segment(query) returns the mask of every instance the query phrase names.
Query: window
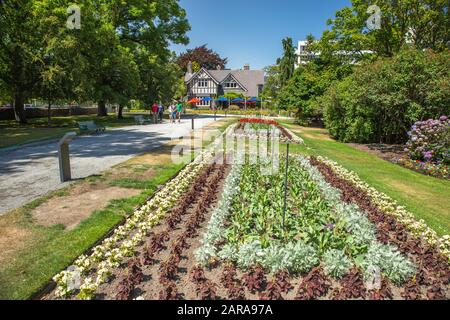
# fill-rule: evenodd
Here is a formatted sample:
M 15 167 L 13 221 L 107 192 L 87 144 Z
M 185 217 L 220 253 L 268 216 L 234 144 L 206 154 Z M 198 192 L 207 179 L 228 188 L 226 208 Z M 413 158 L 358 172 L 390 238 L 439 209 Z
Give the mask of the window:
M 236 82 L 232 80 L 230 80 L 224 83 L 224 88 L 237 88 L 238 86 Z
M 197 97 L 201 100 L 198 104 L 197 102 L 197 106 L 201 106 L 202 107 L 206 106 L 210 106 L 211 102 L 209 101 L 203 101 L 202 99 L 207 97 Z
M 199 79 L 198 82 L 198 87 L 202 87 L 203 88 L 208 87 L 208 80 L 206 79 Z

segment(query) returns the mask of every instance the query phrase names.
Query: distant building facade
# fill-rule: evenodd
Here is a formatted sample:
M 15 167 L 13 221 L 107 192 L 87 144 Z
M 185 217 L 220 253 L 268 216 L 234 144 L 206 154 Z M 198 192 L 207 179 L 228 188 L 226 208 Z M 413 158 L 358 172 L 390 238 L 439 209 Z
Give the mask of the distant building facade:
M 213 101 L 203 101 L 196 105 L 202 107 L 213 107 L 215 104 L 214 100 L 220 96 L 230 93 L 237 93 L 249 97 L 259 97 L 263 90 L 265 82 L 265 74 L 263 70 L 251 70 L 249 65 L 245 65 L 242 70 L 208 70 L 204 68 L 195 73 L 192 72 L 192 64 L 189 64 L 187 72 L 185 76 L 185 82 L 187 89 L 188 100 L 195 98 L 201 99 L 204 98 L 211 98 Z
M 320 52 L 313 52 L 308 49 L 308 42 L 303 40 L 298 42 L 298 46 L 296 50 L 297 59 L 295 66 L 297 69 L 298 67 L 309 63 L 320 58 L 321 54 Z M 337 56 L 343 56 L 347 57 L 350 64 L 356 64 L 358 60 L 357 56 L 372 54 L 374 52 L 366 49 L 361 51 L 354 52 L 348 51 L 341 51 L 337 52 Z

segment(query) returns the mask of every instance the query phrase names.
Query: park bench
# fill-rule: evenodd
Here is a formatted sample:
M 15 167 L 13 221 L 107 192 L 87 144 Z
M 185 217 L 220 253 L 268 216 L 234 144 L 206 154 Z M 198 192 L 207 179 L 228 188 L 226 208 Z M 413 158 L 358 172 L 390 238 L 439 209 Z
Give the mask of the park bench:
M 136 124 L 139 125 L 151 124 L 152 122 L 152 120 L 144 117 L 144 116 L 140 115 L 142 116 L 136 116 L 134 117 L 135 121 Z
M 102 125 L 98 125 L 93 121 L 87 121 L 83 122 L 78 122 L 80 133 L 98 133 L 103 132 L 105 131 L 105 127 Z

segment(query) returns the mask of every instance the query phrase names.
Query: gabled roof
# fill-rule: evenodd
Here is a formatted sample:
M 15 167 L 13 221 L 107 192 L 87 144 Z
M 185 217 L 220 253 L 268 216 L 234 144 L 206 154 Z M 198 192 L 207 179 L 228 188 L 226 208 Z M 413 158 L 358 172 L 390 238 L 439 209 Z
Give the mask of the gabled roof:
M 220 83 L 221 84 L 225 83 L 229 78 L 233 79 L 244 91 L 248 91 L 246 87 L 237 79 L 236 78 L 233 74 L 232 72 L 228 74 Z
M 263 70 L 207 70 L 203 68 L 200 71 L 192 75 L 186 74 L 185 78 L 185 82 L 188 83 L 193 79 L 203 70 L 218 84 L 222 83 L 227 77 L 231 74 L 236 81 L 240 85 L 247 90 L 247 95 L 254 97 L 258 96 L 258 85 L 265 85 L 265 75 Z
M 211 77 L 213 81 L 217 84 L 219 84 L 220 81 L 217 80 L 211 73 L 211 72 L 204 68 L 201 68 L 200 70 L 192 75 L 186 74 L 185 77 L 185 82 L 188 83 L 192 80 L 203 71 L 204 72 Z

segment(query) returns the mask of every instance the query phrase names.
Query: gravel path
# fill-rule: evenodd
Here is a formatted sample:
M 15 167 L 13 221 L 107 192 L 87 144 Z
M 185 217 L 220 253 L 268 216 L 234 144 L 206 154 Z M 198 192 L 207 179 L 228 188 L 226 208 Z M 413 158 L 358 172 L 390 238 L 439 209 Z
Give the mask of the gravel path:
M 167 123 L 155 125 L 133 126 L 109 130 L 105 134 L 90 136 L 81 136 L 70 143 L 72 178 L 77 179 L 84 178 L 104 171 L 133 157 L 156 148 L 172 139 L 176 139 L 189 133 L 191 129 L 191 119 L 186 119 L 180 124 L 173 124 Z M 8 151 L 0 151 L 0 216 L 10 210 L 21 206 L 52 191 L 65 187 L 67 183 L 61 183 L 59 179 L 59 173 L 57 151 L 57 142 L 50 142 L 44 145 L 26 146 L 16 150 Z M 195 120 L 195 129 L 199 129 L 214 121 L 213 117 L 202 116 Z

